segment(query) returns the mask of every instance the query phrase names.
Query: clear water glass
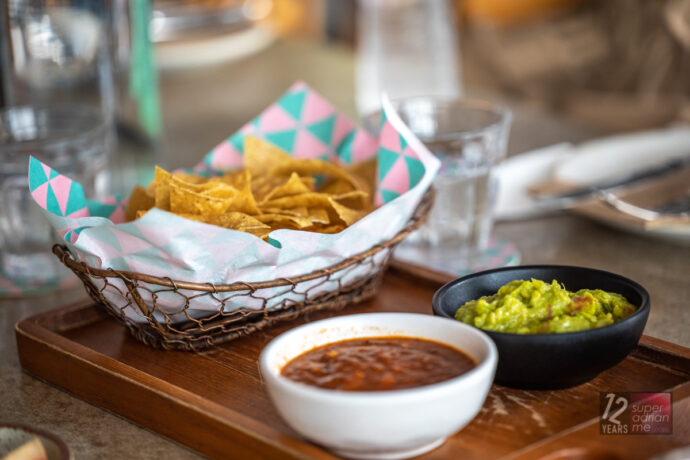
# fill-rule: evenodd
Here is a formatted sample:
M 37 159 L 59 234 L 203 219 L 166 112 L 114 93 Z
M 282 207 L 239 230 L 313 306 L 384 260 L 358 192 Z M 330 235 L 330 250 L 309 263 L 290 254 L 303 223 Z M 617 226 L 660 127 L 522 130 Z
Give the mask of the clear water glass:
M 99 109 L 109 128 L 113 144 L 109 170 L 109 186 L 112 193 L 129 194 L 134 184 L 145 185 L 152 179 L 161 134 L 161 122 L 154 51 L 149 39 L 149 25 L 152 1 L 148 0 L 115 0 L 105 1 L 59 0 L 44 1 L 28 0 L 2 0 L 0 4 L 0 79 L 2 92 L 0 106 L 54 106 L 64 104 L 76 104 Z
M 106 121 L 112 121 L 114 110 L 114 90 L 108 40 L 110 13 L 109 2 L 86 2 L 78 0 L 55 0 L 50 2 L 23 0 L 5 0 L 0 7 L 0 59 L 5 106 L 49 106 L 63 104 L 87 105 L 99 109 Z
M 38 107 L 13 107 L 0 110 L 0 276 L 8 278 L 18 286 L 27 285 L 33 286 L 56 283 L 67 273 L 50 251 L 56 240 L 54 232 L 39 207 L 31 198 L 28 182 L 29 156 L 33 156 L 83 185 L 87 197 L 103 196 L 107 185 L 106 169 L 109 149 L 108 129 L 99 109 L 80 106 Z
M 471 264 L 473 259 L 487 249 L 493 225 L 493 210 L 497 194 L 497 180 L 495 176 L 495 168 L 505 157 L 512 116 L 508 109 L 488 102 L 478 100 L 421 97 L 406 99 L 395 104 L 402 119 L 427 147 L 440 159 L 442 164 L 434 184 L 435 202 L 429 217 L 419 230 L 409 236 L 402 246 L 421 248 L 431 264 L 456 272 Z
M 419 96 L 461 97 L 462 93 L 461 70 L 458 35 L 452 2 L 448 0 L 409 0 L 401 1 L 379 0 L 360 0 L 358 4 L 356 66 L 356 103 L 359 114 L 364 117 L 381 109 L 381 93 L 386 93 L 391 100 Z

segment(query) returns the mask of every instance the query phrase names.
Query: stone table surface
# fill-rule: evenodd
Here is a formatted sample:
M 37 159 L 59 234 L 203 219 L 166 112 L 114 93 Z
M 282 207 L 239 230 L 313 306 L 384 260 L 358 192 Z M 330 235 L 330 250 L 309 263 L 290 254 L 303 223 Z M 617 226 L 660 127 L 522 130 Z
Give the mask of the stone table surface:
M 162 162 L 170 168 L 193 165 L 210 149 L 269 104 L 296 80 L 303 79 L 349 114 L 354 116 L 353 89 L 354 61 L 352 52 L 344 48 L 297 42 L 279 42 L 262 52 L 245 60 L 204 69 L 165 74 L 161 75 L 161 94 L 166 132 Z M 516 244 L 522 254 L 522 264 L 551 263 L 587 266 L 619 273 L 643 284 L 651 293 L 652 309 L 645 333 L 690 347 L 690 248 L 623 233 L 576 216 L 561 213 L 525 221 L 498 223 L 495 228 L 495 234 Z M 70 445 L 77 459 L 139 458 L 144 459 L 190 459 L 200 457 L 184 447 L 70 395 L 23 373 L 18 361 L 13 327 L 17 321 L 28 316 L 82 299 L 86 296 L 80 288 L 56 293 L 22 299 L 0 298 L 0 421 L 30 424 L 55 432 Z M 605 133 L 596 127 L 584 126 L 526 107 L 511 104 L 516 114 L 508 151 L 514 153 L 562 141 L 579 142 Z M 468 94 L 486 96 L 480 82 L 467 82 Z

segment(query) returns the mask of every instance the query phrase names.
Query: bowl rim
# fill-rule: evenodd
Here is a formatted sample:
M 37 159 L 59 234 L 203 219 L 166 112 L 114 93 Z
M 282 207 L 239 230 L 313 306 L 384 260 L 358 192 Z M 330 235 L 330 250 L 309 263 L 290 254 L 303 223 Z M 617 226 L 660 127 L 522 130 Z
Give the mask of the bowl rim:
M 263 348 L 259 358 L 259 367 L 263 379 L 271 379 L 302 395 L 322 400 L 365 403 L 369 404 L 383 402 L 388 403 L 391 399 L 408 398 L 425 398 L 430 397 L 437 392 L 443 392 L 448 390 L 464 381 L 478 379 L 480 375 L 486 372 L 493 373 L 488 386 L 493 382 L 493 378 L 498 360 L 498 353 L 495 343 L 484 331 L 461 322 L 454 322 L 462 327 L 466 333 L 473 334 L 481 340 L 487 351 L 486 357 L 476 364 L 474 368 L 462 374 L 444 381 L 422 386 L 396 390 L 364 391 L 351 391 L 326 389 L 307 384 L 294 381 L 282 376 L 280 372 L 275 372 L 268 364 L 269 356 L 285 336 L 290 335 L 299 336 L 300 331 L 311 328 L 319 328 L 328 327 L 323 323 L 345 321 L 353 317 L 377 317 L 393 315 L 401 315 L 411 317 L 425 317 L 446 322 L 448 318 L 422 313 L 392 312 L 373 312 L 339 316 L 308 323 L 286 331 L 275 337 Z M 455 346 L 439 339 L 425 339 L 435 341 L 467 354 L 469 354 Z M 320 346 L 341 341 L 367 337 L 352 337 L 324 343 Z M 401 335 L 395 336 L 415 338 L 413 334 Z
M 641 295 L 642 301 L 633 314 L 619 321 L 603 326 L 580 331 L 549 333 L 529 333 L 523 334 L 508 332 L 486 330 L 464 323 L 471 327 L 481 330 L 491 336 L 495 334 L 500 337 L 513 337 L 530 338 L 534 340 L 542 339 L 546 337 L 575 337 L 600 333 L 618 327 L 632 319 L 645 314 L 651 309 L 651 302 L 649 293 L 642 285 L 633 280 L 619 274 L 599 269 L 581 266 L 540 264 L 505 267 L 482 271 L 460 277 L 445 284 L 435 292 L 432 301 L 432 310 L 434 315 L 455 320 L 454 317 L 448 316 L 441 306 L 441 299 L 450 288 L 457 284 L 476 278 L 502 272 L 507 272 L 519 270 L 550 269 L 583 270 L 624 282 L 629 285 Z
M 63 460 L 71 460 L 74 458 L 71 450 L 68 444 L 58 435 L 50 431 L 24 423 L 6 422 L 0 421 L 0 429 L 11 429 L 23 431 L 27 433 L 45 438 L 55 443 L 61 454 Z

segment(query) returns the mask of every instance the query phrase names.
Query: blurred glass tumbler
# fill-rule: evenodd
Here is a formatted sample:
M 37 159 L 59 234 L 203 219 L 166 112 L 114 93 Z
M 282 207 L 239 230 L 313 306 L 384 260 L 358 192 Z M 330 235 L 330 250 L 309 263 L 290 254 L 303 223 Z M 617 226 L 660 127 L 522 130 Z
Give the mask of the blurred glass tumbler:
M 359 114 L 365 117 L 372 113 L 380 110 L 380 94 L 385 92 L 391 100 L 398 100 L 417 96 L 460 97 L 462 92 L 458 38 L 452 3 L 448 0 L 408 0 L 402 1 L 380 0 L 360 0 L 358 4 L 356 66 L 356 101 Z
M 99 110 L 108 128 L 107 133 L 112 143 L 108 178 L 110 191 L 127 195 L 135 184 L 145 185 L 152 179 L 158 146 L 161 127 L 157 77 L 149 35 L 151 0 L 120 0 L 98 1 L 72 0 L 2 0 L 0 4 L 0 79 L 2 92 L 0 105 L 17 106 L 49 107 L 66 104 L 92 107 Z
M 47 108 L 21 107 L 6 108 L 0 111 L 0 264 L 1 276 L 8 278 L 18 285 L 37 285 L 57 283 L 67 273 L 50 251 L 52 244 L 56 241 L 55 234 L 39 207 L 32 201 L 28 181 L 29 155 L 33 156 L 82 184 L 87 197 L 103 194 L 109 145 L 106 126 L 99 110 L 82 106 L 58 106 Z M 48 190 L 46 200 L 56 200 L 59 206 L 62 201 Z
M 0 50 L 2 81 L 6 106 L 50 106 L 62 104 L 73 104 L 86 105 L 100 109 L 105 120 L 110 121 L 114 112 L 114 89 L 107 37 L 109 18 L 108 2 L 87 2 L 80 0 L 54 0 L 49 2 L 25 0 L 6 0 L 0 3 Z
M 407 99 L 395 104 L 402 119 L 416 136 L 440 159 L 442 164 L 434 184 L 436 193 L 434 206 L 425 224 L 403 242 L 401 250 L 411 246 L 422 249 L 428 263 L 455 272 L 468 268 L 481 253 L 487 249 L 493 224 L 493 210 L 497 193 L 497 181 L 494 174 L 495 167 L 505 156 L 512 115 L 508 109 L 491 103 L 477 100 L 420 97 Z

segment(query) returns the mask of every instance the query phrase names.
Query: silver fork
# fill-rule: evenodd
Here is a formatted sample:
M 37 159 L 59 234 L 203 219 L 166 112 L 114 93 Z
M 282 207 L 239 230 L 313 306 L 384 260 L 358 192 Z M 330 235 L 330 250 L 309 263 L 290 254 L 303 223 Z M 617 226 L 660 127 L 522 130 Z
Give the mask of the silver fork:
M 686 218 L 690 218 L 690 210 L 685 210 L 678 212 L 660 212 L 640 207 L 624 200 L 618 197 L 614 194 L 608 191 L 600 189 L 595 189 L 594 194 L 600 201 L 614 209 L 625 214 L 650 222 L 655 220 L 662 216 Z M 665 205 L 664 208 L 670 207 L 669 205 Z

